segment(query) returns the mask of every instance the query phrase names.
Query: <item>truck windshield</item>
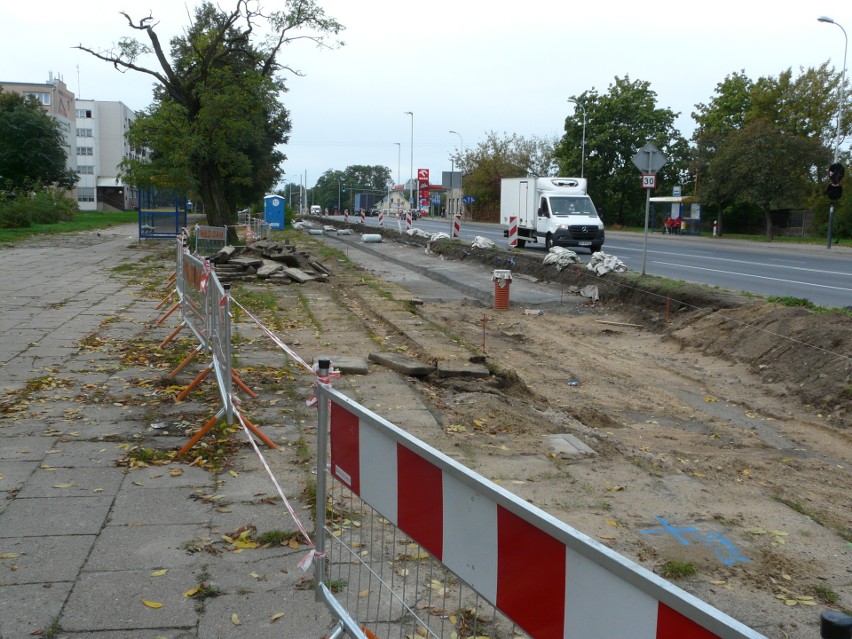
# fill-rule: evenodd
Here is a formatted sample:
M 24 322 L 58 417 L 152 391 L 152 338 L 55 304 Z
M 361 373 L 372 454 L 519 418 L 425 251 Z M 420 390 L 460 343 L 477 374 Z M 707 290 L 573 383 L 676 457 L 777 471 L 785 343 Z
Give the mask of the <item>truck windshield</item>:
M 549 198 L 550 205 L 552 213 L 557 216 L 582 215 L 586 216 L 591 215 L 596 216 L 597 212 L 590 198 L 586 196 L 560 196 Z

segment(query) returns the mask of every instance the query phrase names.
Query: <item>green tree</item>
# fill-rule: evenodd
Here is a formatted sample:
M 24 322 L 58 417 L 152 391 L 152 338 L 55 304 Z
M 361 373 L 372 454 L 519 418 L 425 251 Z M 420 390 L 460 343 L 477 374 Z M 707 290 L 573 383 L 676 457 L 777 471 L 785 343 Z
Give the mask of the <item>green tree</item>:
M 632 162 L 632 157 L 649 141 L 659 148 L 668 159 L 667 164 L 658 175 L 658 189 L 664 190 L 684 181 L 689 155 L 688 143 L 673 126 L 678 114 L 669 109 L 657 107 L 657 97 L 647 81 L 631 81 L 629 77 L 616 78 L 606 94 L 598 94 L 594 88 L 572 98 L 584 107 L 586 112 L 585 175 L 589 181 L 589 192 L 599 209 L 605 213 L 607 220 L 623 224 L 639 224 L 644 218 L 644 193 L 641 188 L 640 174 Z M 561 175 L 580 175 L 580 151 L 582 147 L 582 109 L 578 109 L 575 114 L 566 118 L 564 134 L 556 147 L 555 155 Z
M 315 185 L 309 192 L 310 201 L 330 210 L 337 208 L 339 199 L 341 209 L 353 207 L 354 195 L 358 193 L 374 194 L 376 201 L 386 196 L 388 186 L 392 181 L 390 168 L 379 165 L 351 165 L 342 171 L 336 170 L 327 170 L 317 181 Z
M 743 72 L 732 74 L 716 86 L 716 95 L 706 104 L 697 104 L 693 117 L 699 126 L 693 138 L 695 144 L 692 167 L 701 177 L 701 198 L 717 210 L 718 232 L 722 233 L 723 221 L 722 211 L 727 211 L 733 223 L 743 227 L 756 206 L 763 213 L 767 235 L 771 239 L 773 231 L 766 207 L 789 208 L 814 208 L 827 217 L 827 203 L 822 193 L 836 133 L 837 91 L 840 75 L 825 63 L 816 68 L 801 69 L 797 77 L 789 68 L 777 76 L 766 76 L 752 82 Z M 760 177 L 766 168 L 772 171 L 771 182 L 765 185 L 754 185 L 745 180 L 731 178 L 733 174 Z M 787 184 L 786 193 L 775 191 L 774 179 L 779 176 Z M 747 157 L 760 163 L 760 167 L 739 166 Z M 771 154 L 764 158 L 757 157 L 752 153 L 757 147 Z M 753 146 L 749 147 L 749 134 L 760 133 Z M 844 136 L 852 130 L 852 125 L 844 119 Z M 800 166 L 791 166 L 793 160 L 804 163 Z
M 208 1 L 198 6 L 184 35 L 173 38 L 168 56 L 154 28 L 158 25 L 151 16 L 135 21 L 122 12 L 130 28 L 147 36 L 150 46 L 136 39 L 124 38 L 114 50 L 100 53 L 79 44 L 80 49 L 113 64 L 118 70 L 131 70 L 152 76 L 157 82 L 153 104 L 131 128 L 129 139 L 134 146 L 147 146 L 152 152 L 148 161 L 128 161 L 124 168 L 128 180 L 138 184 L 154 184 L 188 188 L 199 193 L 210 224 L 231 225 L 236 208 L 253 203 L 277 183 L 285 155 L 276 147 L 287 142 L 291 126 L 288 113 L 277 97 L 286 87 L 279 71 L 299 72 L 280 60 L 282 47 L 303 38 L 328 47 L 327 38 L 343 29 L 311 0 L 288 0 L 283 11 L 265 13 L 257 3 L 237 0 L 234 10 L 225 11 Z M 139 62 L 142 55 L 153 53 L 160 68 L 148 68 Z M 261 41 L 260 32 L 270 34 Z
M 795 208 L 813 187 L 811 167 L 825 160 L 827 151 L 818 139 L 789 133 L 774 123 L 762 118 L 756 118 L 749 121 L 742 129 L 736 130 L 727 135 L 709 167 L 709 190 L 718 192 L 719 200 L 737 200 L 758 207 L 763 214 L 767 239 L 772 240 L 774 233 L 772 211 Z
M 486 138 L 475 147 L 465 149 L 464 154 L 458 153 L 452 156 L 456 168 L 463 173 L 464 194 L 473 196 L 477 202 L 473 205 L 466 205 L 468 210 L 477 221 L 496 221 L 499 217 L 500 179 L 507 177 L 542 176 L 552 175 L 555 168 L 553 160 L 553 150 L 557 140 L 535 137 L 527 139 L 516 134 L 509 135 L 504 133 L 502 137 L 492 131 L 487 133 Z
M 14 190 L 23 188 L 56 186 L 63 189 L 72 189 L 79 179 L 73 170 L 66 168 L 67 155 L 65 150 L 66 142 L 57 120 L 46 113 L 34 97 L 4 92 L 0 87 L 0 187 Z

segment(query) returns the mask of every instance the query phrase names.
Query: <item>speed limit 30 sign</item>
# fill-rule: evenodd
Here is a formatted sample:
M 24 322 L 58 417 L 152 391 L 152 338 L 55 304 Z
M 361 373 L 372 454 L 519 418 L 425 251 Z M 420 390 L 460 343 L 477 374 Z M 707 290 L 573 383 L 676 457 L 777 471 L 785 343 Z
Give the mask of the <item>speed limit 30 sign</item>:
M 656 186 L 656 174 L 644 174 L 641 176 L 642 180 L 642 189 L 654 189 Z

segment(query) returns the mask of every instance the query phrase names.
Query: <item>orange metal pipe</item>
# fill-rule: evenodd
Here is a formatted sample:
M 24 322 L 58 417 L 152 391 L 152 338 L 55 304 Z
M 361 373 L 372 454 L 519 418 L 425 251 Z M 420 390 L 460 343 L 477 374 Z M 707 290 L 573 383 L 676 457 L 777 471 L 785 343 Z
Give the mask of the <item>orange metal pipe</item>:
M 169 373 L 169 377 L 174 377 L 200 352 L 201 348 L 200 346 L 193 351 L 180 363 L 176 369 Z
M 171 341 L 185 326 L 185 322 L 182 322 L 159 346 L 161 349 Z
M 257 394 L 250 389 L 240 378 L 236 373 L 232 371 L 232 378 L 235 383 L 247 394 L 252 398 L 256 398 Z
M 219 413 L 209 420 L 178 452 L 178 456 L 181 456 L 187 453 L 220 419 Z
M 176 397 L 176 402 L 183 401 L 188 394 L 209 374 L 212 369 L 212 366 L 208 366 L 191 382 L 189 386 Z
M 180 305 L 180 301 L 178 301 L 162 316 L 155 322 L 158 326 L 160 324 L 167 319 Z

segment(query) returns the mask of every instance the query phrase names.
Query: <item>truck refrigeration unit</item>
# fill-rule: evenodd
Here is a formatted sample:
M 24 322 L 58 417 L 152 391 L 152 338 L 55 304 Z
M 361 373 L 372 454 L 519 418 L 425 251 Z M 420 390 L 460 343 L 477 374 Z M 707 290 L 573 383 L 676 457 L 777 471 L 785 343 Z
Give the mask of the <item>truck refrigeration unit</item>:
M 528 243 L 542 243 L 548 251 L 552 246 L 587 247 L 593 253 L 601 250 L 605 239 L 604 226 L 587 191 L 587 182 L 585 178 L 565 177 L 529 177 L 525 178 L 504 178 L 501 182 L 500 215 L 501 225 L 511 227 L 511 217 L 517 217 L 517 247 L 523 247 Z M 509 228 L 504 230 L 504 237 L 509 237 Z

